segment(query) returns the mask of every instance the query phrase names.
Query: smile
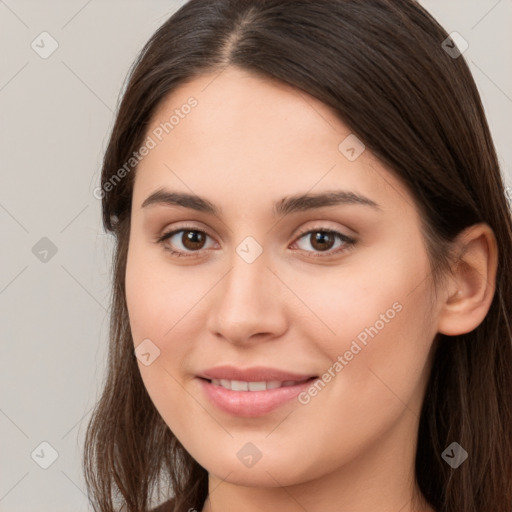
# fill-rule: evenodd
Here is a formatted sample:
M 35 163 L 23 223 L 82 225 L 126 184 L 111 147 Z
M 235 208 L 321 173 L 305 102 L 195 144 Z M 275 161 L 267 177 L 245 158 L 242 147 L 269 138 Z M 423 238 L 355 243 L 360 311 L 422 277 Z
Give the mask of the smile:
M 209 379 L 200 378 L 196 379 L 199 383 L 205 396 L 216 408 L 225 413 L 236 416 L 249 418 L 265 415 L 291 401 L 308 388 L 316 377 L 312 377 L 302 381 L 245 381 L 222 379 Z M 297 405 L 299 401 L 295 400 L 291 403 Z

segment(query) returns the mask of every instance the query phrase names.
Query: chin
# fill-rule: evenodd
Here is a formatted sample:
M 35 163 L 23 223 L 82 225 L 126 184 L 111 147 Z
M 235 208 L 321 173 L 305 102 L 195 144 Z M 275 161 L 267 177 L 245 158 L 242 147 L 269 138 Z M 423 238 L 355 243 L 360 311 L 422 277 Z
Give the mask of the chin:
M 311 480 L 311 468 L 305 464 L 299 467 L 297 463 L 297 457 L 292 454 L 289 458 L 275 454 L 272 456 L 262 454 L 261 458 L 251 466 L 246 465 L 236 457 L 227 459 L 225 450 L 218 458 L 207 457 L 200 460 L 197 459 L 200 465 L 206 469 L 210 475 L 214 475 L 220 479 L 236 485 L 252 487 L 275 487 L 299 484 L 306 481 Z M 298 452 L 294 450 L 295 455 Z

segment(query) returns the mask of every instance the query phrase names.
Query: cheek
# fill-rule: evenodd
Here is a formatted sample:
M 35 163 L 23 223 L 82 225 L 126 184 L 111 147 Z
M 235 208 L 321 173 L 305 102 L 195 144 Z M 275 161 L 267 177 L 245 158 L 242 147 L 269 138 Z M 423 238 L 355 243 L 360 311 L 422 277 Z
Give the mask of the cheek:
M 295 277 L 295 289 L 306 295 L 308 307 L 318 315 L 300 322 L 305 338 L 316 341 L 317 348 L 321 350 L 327 363 L 323 369 L 322 380 L 326 385 L 319 384 L 318 391 L 312 390 L 313 395 L 318 396 L 317 407 L 327 406 L 330 401 L 341 404 L 340 410 L 351 410 L 354 418 L 363 416 L 368 407 L 375 412 L 391 406 L 396 411 L 416 393 L 418 385 L 422 382 L 424 372 L 435 331 L 435 325 L 430 314 L 430 294 L 429 265 L 426 255 L 418 250 L 415 255 L 409 254 L 386 261 L 385 257 L 394 251 L 385 251 L 371 263 L 363 262 L 361 268 L 352 267 L 349 272 L 343 269 L 343 275 L 330 278 L 327 282 Z M 342 286 L 332 286 L 333 282 L 343 283 Z M 341 422 L 344 414 L 340 413 Z
M 133 335 L 135 346 L 144 338 L 153 338 L 161 343 L 175 338 L 176 334 L 186 323 L 182 319 L 194 306 L 199 300 L 204 291 L 201 283 L 191 277 L 186 271 L 173 269 L 166 261 L 159 250 L 145 248 L 141 242 L 129 246 L 126 270 L 126 298 L 131 330 Z
M 157 297 L 156 290 L 151 285 L 154 272 L 148 264 L 142 251 L 138 250 L 137 245 L 131 242 L 128 251 L 125 281 L 127 306 L 131 330 L 135 347 L 144 339 L 153 337 L 155 333 L 150 327 L 154 323 L 155 305 L 157 305 Z
M 126 299 L 131 332 L 135 348 L 148 339 L 158 348 L 158 356 L 150 366 L 139 363 L 139 368 L 146 387 L 157 408 L 165 403 L 171 407 L 180 402 L 183 395 L 181 386 L 176 381 L 182 379 L 182 365 L 186 360 L 195 341 L 201 339 L 204 322 L 195 321 L 198 315 L 203 314 L 205 306 L 201 299 L 212 284 L 205 283 L 205 278 L 194 278 L 193 267 L 181 268 L 173 268 L 158 251 L 150 251 L 141 244 L 136 243 L 129 247 L 126 270 Z
M 409 252 L 397 250 L 400 240 L 392 240 L 387 243 L 378 244 L 337 269 L 318 269 L 314 274 L 295 271 L 292 275 L 288 269 L 283 271 L 285 281 L 293 283 L 294 292 L 304 304 L 294 301 L 297 321 L 301 328 L 308 330 L 303 337 L 315 341 L 322 350 L 332 360 L 349 349 L 352 341 L 357 340 L 361 346 L 369 348 L 371 341 L 379 339 L 380 343 L 375 348 L 386 345 L 386 340 L 395 339 L 391 348 L 399 346 L 399 338 L 405 337 L 414 338 L 416 329 L 421 332 L 421 320 L 428 316 L 426 311 L 429 264 L 426 254 L 422 250 L 420 240 L 410 240 L 411 248 Z
M 195 334 L 184 330 L 186 323 L 182 320 L 189 306 L 187 297 L 183 297 L 182 283 L 172 277 L 161 261 L 156 261 L 148 250 L 135 244 L 129 247 L 126 270 L 126 298 L 131 332 L 135 348 L 148 340 L 158 348 L 158 355 L 147 366 L 138 360 L 138 367 L 145 387 L 155 407 L 163 418 L 172 420 L 171 427 L 180 431 L 180 420 L 183 414 L 173 415 L 173 411 L 183 408 L 186 400 L 180 380 L 179 366 L 186 354 L 186 340 Z

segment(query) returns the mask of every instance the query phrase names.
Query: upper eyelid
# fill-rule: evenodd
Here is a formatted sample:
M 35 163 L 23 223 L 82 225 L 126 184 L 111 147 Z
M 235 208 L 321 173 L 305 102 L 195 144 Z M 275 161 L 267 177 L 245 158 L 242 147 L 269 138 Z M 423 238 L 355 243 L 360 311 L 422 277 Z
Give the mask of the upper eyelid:
M 161 234 L 157 238 L 161 238 L 172 234 L 173 235 L 179 232 L 184 231 L 195 231 L 202 232 L 211 237 L 211 238 L 215 238 L 206 228 L 189 225 L 181 225 L 175 228 L 171 228 L 162 230 Z
M 183 230 L 202 231 L 214 238 L 214 236 L 210 234 L 209 228 L 206 228 L 192 224 L 185 224 L 187 223 L 175 227 L 161 230 L 162 236 L 166 234 Z M 326 230 L 339 231 L 343 228 L 333 227 L 325 224 L 332 221 L 325 220 L 323 221 L 317 221 L 324 224 L 319 225 L 315 225 L 305 228 L 299 228 L 296 234 L 301 235 L 307 233 L 311 230 L 321 230 L 325 229 Z M 351 234 L 341 233 L 348 237 L 354 237 Z M 347 229 L 353 232 L 354 230 Z

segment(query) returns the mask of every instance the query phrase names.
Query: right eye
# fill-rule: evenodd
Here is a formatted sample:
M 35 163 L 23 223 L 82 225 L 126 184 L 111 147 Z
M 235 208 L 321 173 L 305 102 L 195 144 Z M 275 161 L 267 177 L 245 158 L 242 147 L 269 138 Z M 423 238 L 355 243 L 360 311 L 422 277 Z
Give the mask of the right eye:
M 203 250 L 206 239 L 211 237 L 204 231 L 194 228 L 182 228 L 180 229 L 174 229 L 171 231 L 165 233 L 156 240 L 156 242 L 162 244 L 165 250 L 169 251 L 173 256 L 180 257 L 184 256 L 189 257 L 202 250 Z M 179 247 L 180 243 L 183 248 Z M 168 240 L 172 243 L 167 243 Z

